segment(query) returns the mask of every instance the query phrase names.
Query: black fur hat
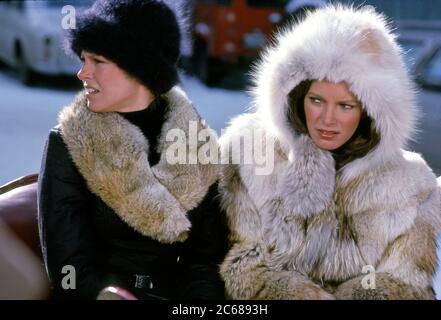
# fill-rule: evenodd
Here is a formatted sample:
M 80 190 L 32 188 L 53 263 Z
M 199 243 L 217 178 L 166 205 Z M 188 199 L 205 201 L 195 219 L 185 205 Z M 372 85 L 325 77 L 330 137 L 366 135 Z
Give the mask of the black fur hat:
M 156 95 L 164 93 L 171 89 L 178 81 L 177 63 L 180 53 L 180 42 L 181 38 L 179 23 L 175 14 L 165 1 L 157 0 L 97 0 L 93 6 L 78 16 L 76 22 L 76 28 L 71 30 L 68 35 L 68 46 L 78 55 L 84 50 L 106 57 L 144 85 Z

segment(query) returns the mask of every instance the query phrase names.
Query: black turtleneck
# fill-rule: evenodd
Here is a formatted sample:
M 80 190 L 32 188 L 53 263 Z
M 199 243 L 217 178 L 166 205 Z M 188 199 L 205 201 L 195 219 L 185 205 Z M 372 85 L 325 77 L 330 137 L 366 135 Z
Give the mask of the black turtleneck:
M 149 142 L 149 151 L 148 158 L 150 166 L 152 166 L 158 163 L 160 158 L 160 155 L 157 150 L 158 140 L 168 107 L 167 103 L 164 98 L 159 97 L 152 102 L 147 108 L 139 111 L 118 113 L 131 123 L 137 126 L 142 132 Z

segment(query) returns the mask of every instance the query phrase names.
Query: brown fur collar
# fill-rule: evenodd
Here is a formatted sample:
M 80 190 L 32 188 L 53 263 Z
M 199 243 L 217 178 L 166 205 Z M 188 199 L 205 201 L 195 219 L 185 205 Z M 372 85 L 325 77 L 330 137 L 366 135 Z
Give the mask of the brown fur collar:
M 159 163 L 152 167 L 148 164 L 148 142 L 143 135 L 141 130 L 116 113 L 95 113 L 88 110 L 84 93 L 79 94 L 71 105 L 62 110 L 59 117 L 62 135 L 75 164 L 87 182 L 89 189 L 96 194 L 127 223 L 140 233 L 165 243 L 186 240 L 191 224 L 186 215 L 187 211 L 197 206 L 205 195 L 210 185 L 214 183 L 217 177 L 217 166 L 212 164 L 177 164 L 169 164 L 166 157 L 168 147 L 177 143 L 166 138 L 171 129 L 179 129 L 185 132 L 188 157 L 197 155 L 202 142 L 194 146 L 189 143 L 189 122 L 194 121 L 199 132 L 207 127 L 182 90 L 176 87 L 165 95 L 169 105 L 169 111 L 164 122 L 157 149 L 162 154 Z M 208 133 L 210 146 L 217 148 L 216 134 L 209 128 Z

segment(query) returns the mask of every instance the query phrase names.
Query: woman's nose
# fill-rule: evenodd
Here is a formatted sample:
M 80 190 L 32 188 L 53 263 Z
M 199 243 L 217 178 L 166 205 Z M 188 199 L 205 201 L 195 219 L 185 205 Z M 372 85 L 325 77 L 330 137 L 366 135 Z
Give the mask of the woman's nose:
M 78 71 L 77 76 L 81 81 L 86 81 L 84 80 L 90 79 L 91 75 L 91 72 L 89 64 L 85 62 L 83 62 L 83 64 L 80 70 Z
M 323 107 L 322 119 L 324 124 L 327 125 L 332 125 L 336 123 L 335 114 L 336 110 L 334 106 L 328 105 L 324 108 Z

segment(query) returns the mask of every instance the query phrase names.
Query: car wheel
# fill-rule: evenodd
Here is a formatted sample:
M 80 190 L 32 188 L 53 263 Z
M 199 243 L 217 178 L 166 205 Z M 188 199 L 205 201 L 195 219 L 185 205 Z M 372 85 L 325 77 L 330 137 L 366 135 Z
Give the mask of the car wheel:
M 21 53 L 17 55 L 17 68 L 16 68 L 19 80 L 24 84 L 30 86 L 34 84 L 35 84 L 36 76 L 32 70 L 29 67 L 23 54 L 22 55 Z

